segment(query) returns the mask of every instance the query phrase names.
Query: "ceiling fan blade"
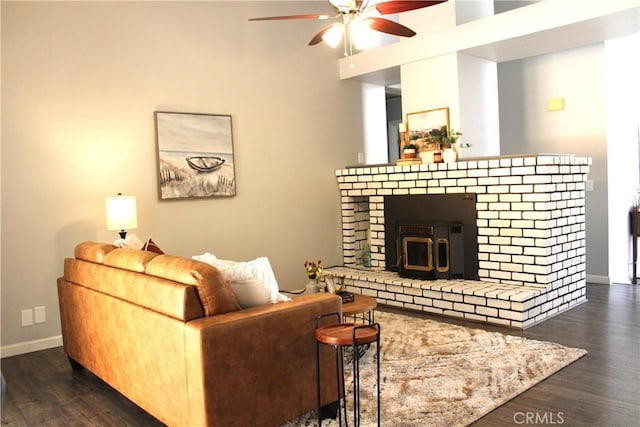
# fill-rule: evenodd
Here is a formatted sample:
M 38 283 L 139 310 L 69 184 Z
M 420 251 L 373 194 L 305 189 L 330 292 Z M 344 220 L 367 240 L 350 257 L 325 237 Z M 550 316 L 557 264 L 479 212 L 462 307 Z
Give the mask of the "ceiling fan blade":
M 311 46 L 315 45 L 323 41 L 323 35 L 334 25 L 332 24 L 325 27 L 313 37 L 310 41 L 308 45 Z
M 375 5 L 376 10 L 382 15 L 399 13 L 403 12 L 427 7 L 439 4 L 448 1 L 446 0 L 418 1 L 388 1 L 379 3 Z
M 299 15 L 277 16 L 268 17 L 254 18 L 250 18 L 249 21 L 255 21 L 276 20 L 283 20 L 306 19 L 311 19 L 322 20 L 331 18 L 333 17 L 325 14 L 310 14 L 306 15 Z
M 368 19 L 370 22 L 370 28 L 377 31 L 398 36 L 409 37 L 416 35 L 414 31 L 409 28 L 398 23 L 384 18 L 379 18 L 373 17 Z

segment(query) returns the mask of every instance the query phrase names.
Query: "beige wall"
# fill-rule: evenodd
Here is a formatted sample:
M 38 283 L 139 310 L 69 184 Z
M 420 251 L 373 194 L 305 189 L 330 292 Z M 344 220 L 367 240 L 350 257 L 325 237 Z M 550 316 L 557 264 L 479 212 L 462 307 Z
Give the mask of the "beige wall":
M 261 256 L 269 256 L 282 289 L 296 289 L 306 282 L 302 264 L 306 258 L 318 258 L 328 265 L 341 261 L 339 195 L 333 171 L 339 167 L 355 163 L 362 146 L 361 96 L 359 83 L 339 81 L 336 53 L 323 46 L 307 47 L 308 40 L 325 24 L 317 21 L 247 22 L 250 17 L 325 11 L 327 2 L 68 2 L 2 2 L 2 347 L 48 339 L 60 334 L 55 279 L 61 274 L 63 258 L 72 254 L 75 243 L 85 240 L 112 241 L 117 235 L 105 229 L 104 197 L 119 192 L 138 197 L 139 228 L 134 232 L 143 239 L 151 235 L 166 252 L 188 256 L 208 251 L 225 258 L 246 260 Z M 237 185 L 236 198 L 158 201 L 153 113 L 158 110 L 232 115 Z M 46 306 L 47 323 L 20 328 L 20 310 Z
M 553 152 L 571 153 L 581 156 L 591 157 L 593 162 L 589 170 L 588 179 L 593 181 L 593 190 L 586 193 L 586 251 L 588 280 L 608 282 L 607 255 L 609 251 L 607 244 L 607 203 L 608 182 L 607 177 L 607 123 L 606 86 L 604 45 L 598 44 L 557 53 L 504 63 L 498 66 L 500 80 L 500 112 L 501 154 Z M 558 111 L 547 111 L 547 100 L 564 97 L 565 109 Z

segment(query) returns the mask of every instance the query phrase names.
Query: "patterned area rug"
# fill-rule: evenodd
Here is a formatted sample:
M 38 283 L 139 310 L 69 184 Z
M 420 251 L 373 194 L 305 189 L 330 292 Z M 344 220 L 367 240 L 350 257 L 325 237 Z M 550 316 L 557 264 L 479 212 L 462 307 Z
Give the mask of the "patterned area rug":
M 381 382 L 382 402 L 381 425 L 398 427 L 429 426 L 466 426 L 586 354 L 586 350 L 564 347 L 556 343 L 543 342 L 399 314 L 377 311 L 375 320 L 381 324 Z M 376 425 L 375 348 L 371 348 L 361 361 L 361 426 Z M 317 426 L 317 414 L 313 412 L 285 424 L 286 427 Z M 348 392 L 349 424 L 353 424 L 352 401 L 352 364 L 344 369 Z M 322 426 L 338 426 L 337 420 L 325 419 Z

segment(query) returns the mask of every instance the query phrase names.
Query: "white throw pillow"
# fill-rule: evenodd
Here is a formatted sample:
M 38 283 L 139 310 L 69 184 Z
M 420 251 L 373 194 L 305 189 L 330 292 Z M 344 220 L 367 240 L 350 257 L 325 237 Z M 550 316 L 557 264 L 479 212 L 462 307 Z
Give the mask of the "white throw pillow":
M 130 248 L 139 250 L 143 248 L 144 243 L 133 233 L 127 234 L 125 239 L 119 239 L 115 240 L 113 244 L 118 247 L 123 248 Z
M 277 282 L 269 261 L 266 257 L 260 257 L 254 260 L 246 262 L 238 262 L 227 260 L 218 259 L 214 254 L 206 253 L 205 254 L 193 256 L 193 259 L 212 265 L 218 269 L 234 291 L 241 307 L 245 308 L 291 300 L 287 296 L 280 294 Z

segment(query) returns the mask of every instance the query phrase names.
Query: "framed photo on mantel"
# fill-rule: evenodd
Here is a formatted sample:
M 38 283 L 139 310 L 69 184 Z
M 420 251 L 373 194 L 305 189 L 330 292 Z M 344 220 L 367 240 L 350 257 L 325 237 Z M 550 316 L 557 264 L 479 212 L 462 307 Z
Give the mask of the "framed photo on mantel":
M 236 187 L 231 115 L 200 114 L 156 111 L 155 116 L 159 188 L 159 196 L 161 200 L 209 197 L 227 197 L 236 195 Z
M 444 126 L 448 131 L 449 127 L 449 107 L 445 107 L 441 108 L 411 113 L 407 114 L 407 131 L 409 135 L 409 139 L 411 143 L 422 145 L 425 149 L 429 149 L 429 135 L 432 130 L 441 130 Z

